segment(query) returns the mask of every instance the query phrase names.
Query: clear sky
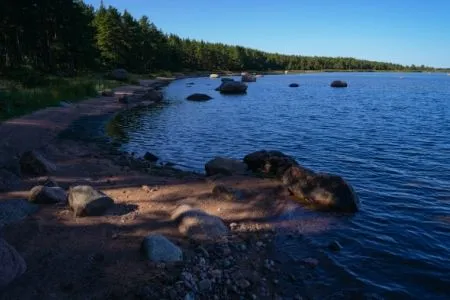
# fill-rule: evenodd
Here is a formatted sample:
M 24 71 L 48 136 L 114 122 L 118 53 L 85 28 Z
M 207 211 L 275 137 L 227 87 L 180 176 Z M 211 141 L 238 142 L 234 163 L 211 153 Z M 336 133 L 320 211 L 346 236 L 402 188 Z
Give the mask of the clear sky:
M 180 36 L 230 44 L 236 44 L 266 51 L 290 54 L 329 56 L 344 56 L 406 64 L 426 65 L 437 67 L 450 67 L 450 0 L 341 0 L 228 0 L 222 1 L 202 0 L 104 0 L 105 5 L 111 5 L 121 10 L 126 9 L 137 18 L 146 14 L 154 24 L 167 33 L 174 33 Z M 101 0 L 84 0 L 98 8 Z

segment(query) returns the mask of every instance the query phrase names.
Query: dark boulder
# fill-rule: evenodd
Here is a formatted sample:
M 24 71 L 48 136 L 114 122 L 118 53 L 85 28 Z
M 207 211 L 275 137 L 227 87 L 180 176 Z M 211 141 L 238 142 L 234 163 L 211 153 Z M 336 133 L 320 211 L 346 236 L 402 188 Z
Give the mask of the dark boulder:
M 339 80 L 337 80 L 333 81 L 330 85 L 332 87 L 339 88 L 346 87 L 348 86 L 347 82 Z
M 292 83 L 288 86 L 291 87 L 299 87 L 299 84 L 295 83 Z
M 125 81 L 128 80 L 129 76 L 129 73 L 124 69 L 114 69 L 116 70 L 112 70 L 109 75 L 110 78 L 121 81 Z
M 230 175 L 245 174 L 247 170 L 247 166 L 242 162 L 238 160 L 221 157 L 216 157 L 205 164 L 205 171 L 207 176 L 218 175 L 216 174 L 226 175 Z
M 20 163 L 20 168 L 22 173 L 28 175 L 34 175 L 39 176 L 48 174 L 57 168 L 40 153 L 34 150 L 30 150 L 32 151 L 27 151 L 22 154 L 19 161 Z
M 221 84 L 216 90 L 223 94 L 245 94 L 247 90 L 248 86 L 244 83 L 235 81 L 226 81 Z
M 63 203 L 67 201 L 67 195 L 63 188 L 57 187 L 53 187 L 40 185 L 33 187 L 30 191 L 29 198 L 28 198 L 30 202 L 37 204 L 50 204 Z
M 22 275 L 26 271 L 27 267 L 25 262 L 21 255 L 17 252 L 18 251 L 4 240 L 5 239 L 0 238 L 0 290 L 7 286 L 18 277 Z
M 155 155 L 149 152 L 146 152 L 144 156 L 144 159 L 151 162 L 155 162 L 159 160 L 159 158 Z
M 288 168 L 293 165 L 297 165 L 297 162 L 291 157 L 279 151 L 269 151 L 263 150 L 249 154 L 244 157 L 244 162 L 251 171 L 264 173 L 264 174 L 277 176 L 282 173 Z
M 69 189 L 68 201 L 70 207 L 73 211 L 75 216 L 96 216 L 101 215 L 114 204 L 114 200 L 109 197 L 103 193 L 94 189 L 93 187 L 85 185 L 87 186 L 76 186 Z
M 208 95 L 204 94 L 196 93 L 187 97 L 186 99 L 192 101 L 205 101 L 213 99 L 213 98 Z

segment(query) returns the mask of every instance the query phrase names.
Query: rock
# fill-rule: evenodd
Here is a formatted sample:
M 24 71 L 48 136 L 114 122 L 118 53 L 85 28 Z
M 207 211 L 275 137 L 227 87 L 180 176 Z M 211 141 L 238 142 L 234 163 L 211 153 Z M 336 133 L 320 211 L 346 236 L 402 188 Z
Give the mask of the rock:
M 59 187 L 52 187 L 40 185 L 33 187 L 30 191 L 29 198 L 28 198 L 30 202 L 37 204 L 48 204 L 63 203 L 67 201 L 67 196 L 65 190 Z
M 211 290 L 212 285 L 210 280 L 208 279 L 205 279 L 201 280 L 198 284 L 199 290 L 203 292 Z
M 244 162 L 251 171 L 255 172 L 259 172 L 270 175 L 277 175 L 281 174 L 288 168 L 293 165 L 297 165 L 297 162 L 290 156 L 286 155 L 279 151 L 269 151 L 263 150 L 261 151 L 257 151 L 249 154 L 244 157 Z
M 216 90 L 223 94 L 245 94 L 248 88 L 246 84 L 241 82 L 233 81 L 226 81 L 221 84 Z
M 360 203 L 357 195 L 349 184 L 340 176 L 329 174 L 316 174 L 305 177 L 301 175 L 297 181 L 288 185 L 288 189 L 294 196 L 318 209 L 353 213 L 358 211 Z
M 20 168 L 22 173 L 28 175 L 33 175 L 40 176 L 48 174 L 56 169 L 55 165 L 50 162 L 40 153 L 34 150 L 30 150 L 32 151 L 27 151 L 22 154 L 19 161 L 20 163 Z
M 102 215 L 107 209 L 111 207 L 114 203 L 113 199 L 112 199 L 103 193 L 94 189 L 93 187 L 85 185 L 86 186 L 76 186 L 69 189 L 68 198 L 69 206 L 74 212 L 74 216 L 95 216 Z
M 238 160 L 221 157 L 216 157 L 205 164 L 205 169 L 207 176 L 210 176 L 218 174 L 225 175 L 232 175 L 245 174 L 247 170 L 247 165 L 242 162 Z
M 319 262 L 317 259 L 311 258 L 306 258 L 302 260 L 302 262 L 310 267 L 314 268 L 318 266 Z
M 184 298 L 184 300 L 195 300 L 195 297 L 193 293 L 191 292 L 189 293 L 187 293 Z
M 339 80 L 337 80 L 333 81 L 330 85 L 332 87 L 339 88 L 346 87 L 348 86 L 347 82 Z
M 149 260 L 156 262 L 175 262 L 183 260 L 183 254 L 181 249 L 170 241 L 165 237 L 158 234 L 146 236 L 141 245 L 141 249 Z
M 8 285 L 18 277 L 22 275 L 26 270 L 26 264 L 24 260 L 20 254 L 15 250 L 15 248 L 8 244 L 4 239 L 0 238 L 0 290 L 4 288 Z
M 214 197 L 223 200 L 230 201 L 234 201 L 238 200 L 242 198 L 240 191 L 231 188 L 224 185 L 217 185 L 213 188 L 212 193 Z
M 239 288 L 244 289 L 248 288 L 251 285 L 249 281 L 243 278 L 241 278 L 236 282 L 239 287 Z
M 150 101 L 155 102 L 161 102 L 163 99 L 163 95 L 161 92 L 154 89 L 148 89 L 145 93 L 140 96 L 140 100 Z
M 103 97 L 112 97 L 114 96 L 114 92 L 112 91 L 102 91 L 101 94 Z
M 179 231 L 184 235 L 195 240 L 213 240 L 219 238 L 228 234 L 228 229 L 219 217 L 208 214 L 201 210 L 193 208 L 187 205 L 180 205 L 172 214 L 171 219 L 175 221 L 178 225 Z
M 337 252 L 341 250 L 342 248 L 341 244 L 337 241 L 332 241 L 334 242 L 331 242 L 328 246 L 329 249 L 335 252 Z
M 210 74 L 210 76 L 208 77 L 213 78 L 218 78 L 221 76 L 217 74 L 212 73 L 214 74 Z
M 113 79 L 121 81 L 125 81 L 128 80 L 129 76 L 129 73 L 124 69 L 115 69 L 110 72 L 110 77 Z
M 252 75 L 248 74 L 243 75 L 241 77 L 241 81 L 244 82 L 256 82 L 256 77 Z
M 288 86 L 291 87 L 299 87 L 299 84 L 295 83 L 292 83 Z
M 25 218 L 34 213 L 38 210 L 38 206 L 30 203 L 25 200 L 19 200 L 13 199 L 15 200 L 0 200 L 0 228 L 5 225 L 15 223 Z
M 159 160 L 159 158 L 155 155 L 149 152 L 146 152 L 144 156 L 144 159 L 151 162 L 155 162 Z
M 0 192 L 7 192 L 15 189 L 20 187 L 21 184 L 21 180 L 18 175 L 15 174 L 5 169 L 0 169 Z
M 187 97 L 186 99 L 192 101 L 205 101 L 213 99 L 213 98 L 208 95 L 205 94 L 195 93 Z
M 227 77 L 221 79 L 222 82 L 230 82 L 235 80 L 232 78 L 225 78 Z

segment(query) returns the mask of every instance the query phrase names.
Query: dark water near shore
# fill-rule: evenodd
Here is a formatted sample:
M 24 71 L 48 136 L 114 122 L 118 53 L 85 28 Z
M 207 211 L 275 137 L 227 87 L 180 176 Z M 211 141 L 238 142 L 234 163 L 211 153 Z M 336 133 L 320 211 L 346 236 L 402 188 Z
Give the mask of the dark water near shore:
M 205 162 L 216 155 L 239 158 L 250 152 L 261 149 L 280 150 L 295 157 L 301 164 L 314 170 L 336 173 L 343 176 L 354 186 L 362 201 L 361 211 L 352 217 L 310 212 L 300 209 L 288 212 L 282 217 L 287 220 L 298 220 L 293 225 L 303 233 L 301 240 L 280 237 L 277 255 L 291 267 L 290 271 L 301 277 L 302 268 L 295 268 L 295 261 L 305 256 L 317 257 L 320 262 L 317 272 L 324 275 L 308 286 L 311 293 L 321 298 L 337 290 L 359 288 L 390 298 L 444 299 L 450 297 L 450 77 L 442 74 L 356 73 L 327 73 L 262 77 L 255 83 L 250 83 L 247 96 L 223 96 L 214 91 L 221 81 L 202 78 L 176 81 L 166 89 L 167 103 L 158 107 L 122 115 L 113 131 L 120 136 L 124 150 L 143 155 L 147 150 L 162 158 L 201 171 Z M 204 92 L 214 97 L 212 101 L 201 103 L 190 102 L 183 99 L 193 92 Z M 349 81 L 348 89 L 331 89 L 328 84 L 336 78 Z M 331 253 L 326 246 L 330 240 L 337 240 L 344 247 L 340 253 Z M 306 244 L 317 251 L 306 253 L 297 245 Z M 299 82 L 300 88 L 289 88 L 288 83 Z M 187 87 L 186 82 L 194 82 L 193 87 Z

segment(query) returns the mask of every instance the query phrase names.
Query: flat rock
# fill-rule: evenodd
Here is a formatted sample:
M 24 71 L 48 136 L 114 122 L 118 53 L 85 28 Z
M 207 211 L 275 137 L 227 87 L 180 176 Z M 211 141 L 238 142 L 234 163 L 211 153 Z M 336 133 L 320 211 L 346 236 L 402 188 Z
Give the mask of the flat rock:
M 182 261 L 183 257 L 182 250 L 165 237 L 163 235 L 155 234 L 146 237 L 143 241 L 141 245 L 141 249 L 148 259 L 155 262 L 171 262 Z
M 114 204 L 114 200 L 109 197 L 103 193 L 94 189 L 94 188 L 90 186 L 85 185 L 83 186 L 76 186 L 69 189 L 68 198 L 69 206 L 73 211 L 75 216 L 96 216 L 101 215 Z
M 18 277 L 22 275 L 26 270 L 26 264 L 24 260 L 20 254 L 16 250 L 16 249 L 6 242 L 4 239 L 0 238 L 0 290 L 4 288 L 8 285 Z
M 32 188 L 29 195 L 29 201 L 36 204 L 48 204 L 63 203 L 67 201 L 67 195 L 64 189 L 60 187 L 40 185 Z
M 5 225 L 15 223 L 20 221 L 24 219 L 38 210 L 38 205 L 30 204 L 27 200 L 13 199 L 11 200 L 0 200 L 0 228 Z
M 180 233 L 195 240 L 213 240 L 228 234 L 228 229 L 223 222 L 221 218 L 209 214 L 199 209 L 195 209 L 187 205 L 180 205 L 172 214 L 171 219 L 177 222 Z

